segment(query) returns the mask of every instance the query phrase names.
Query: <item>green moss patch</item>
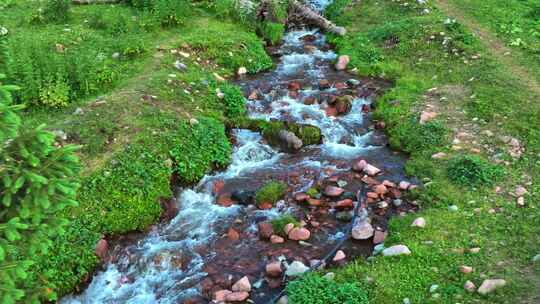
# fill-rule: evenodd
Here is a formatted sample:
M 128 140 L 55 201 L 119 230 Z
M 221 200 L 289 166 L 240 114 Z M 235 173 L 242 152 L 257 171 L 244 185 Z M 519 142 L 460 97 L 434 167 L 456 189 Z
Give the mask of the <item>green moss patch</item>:
M 287 185 L 285 183 L 278 181 L 271 181 L 266 184 L 257 191 L 255 198 L 257 204 L 260 205 L 264 203 L 268 203 L 273 204 L 279 200 L 283 198 L 286 193 L 287 189 Z

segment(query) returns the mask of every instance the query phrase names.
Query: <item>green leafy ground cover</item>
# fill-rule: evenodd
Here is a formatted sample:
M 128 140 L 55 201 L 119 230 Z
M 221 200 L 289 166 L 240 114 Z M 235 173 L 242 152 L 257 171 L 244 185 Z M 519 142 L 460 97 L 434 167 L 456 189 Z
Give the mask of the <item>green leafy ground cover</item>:
M 218 21 L 211 2 L 169 1 L 132 1 L 131 6 L 127 4 L 100 6 L 68 6 L 68 11 L 63 8 L 64 2 L 54 0 L 49 2 L 10 1 L 0 11 L 1 25 L 9 31 L 0 41 L 2 47 L 0 67 L 8 72 L 9 82 L 20 84 L 24 90 L 17 92 L 16 102 L 26 104 L 26 110 L 22 113 L 24 126 L 30 127 L 46 123 L 47 129 L 56 132 L 59 144 L 74 143 L 82 146 L 79 155 L 83 163 L 82 186 L 78 194 L 79 206 L 61 212 L 63 216 L 71 220 L 63 236 L 53 238 L 52 247 L 47 254 L 33 257 L 35 263 L 21 288 L 29 295 L 52 300 L 72 291 L 91 275 L 99 261 L 93 252 L 98 239 L 131 231 L 143 231 L 158 220 L 161 213 L 160 199 L 171 197 L 170 177 L 175 173 L 180 183 L 187 185 L 198 181 L 204 174 L 227 165 L 230 159 L 231 147 L 225 131 L 225 121 L 245 115 L 244 100 L 237 88 L 218 78 L 233 76 L 240 66 L 247 67 L 249 72 L 257 72 L 271 67 L 272 63 L 254 29 L 227 17 Z M 215 94 L 218 88 L 226 95 L 221 99 Z M 39 11 L 52 6 L 53 13 Z M 223 42 L 230 51 L 223 52 Z
M 386 122 L 388 135 L 393 146 L 410 153 L 406 172 L 425 181 L 425 188 L 415 194 L 423 209 L 420 213 L 392 219 L 386 245 L 405 244 L 413 251 L 410 256 L 385 258 L 380 256 L 370 261 L 358 260 L 342 269 L 335 270 L 337 282 L 360 282 L 362 288 L 368 292 L 371 303 L 401 303 L 407 298 L 414 303 L 533 303 L 538 299 L 539 265 L 533 263 L 532 258 L 540 252 L 540 214 L 538 210 L 540 171 L 540 128 L 537 123 L 540 116 L 539 96 L 529 91 L 471 35 L 467 28 L 456 22 L 444 22 L 448 19 L 434 7 L 414 2 L 366 0 L 344 10 L 351 1 L 337 1 L 327 10 L 336 22 L 347 26 L 349 33 L 344 37 L 332 37 L 339 53 L 351 56 L 351 63 L 363 75 L 381 76 L 394 81 L 394 87 L 377 101 L 376 117 Z M 487 296 L 466 292 L 463 287 L 466 280 L 470 280 L 479 286 L 485 278 L 503 278 L 508 282 L 507 286 Z M 525 153 L 519 158 L 510 157 L 507 144 L 497 138 L 502 135 L 514 136 L 525 146 Z M 452 143 L 456 134 L 463 131 L 473 133 L 474 141 L 482 144 L 480 150 L 473 149 L 470 142 Z M 440 115 L 428 124 L 420 124 L 419 117 L 429 102 Z M 512 194 L 517 184 L 528 188 L 525 207 L 518 206 Z M 420 215 L 428 221 L 425 230 L 411 227 L 412 221 Z M 461 264 L 475 267 L 469 275 L 458 271 Z M 430 157 L 437 152 L 445 152 L 448 156 L 437 160 Z M 440 286 L 434 293 L 428 291 L 434 283 Z M 479 253 L 468 252 L 473 247 L 481 248 Z M 477 129 L 469 129 L 472 122 L 477 125 Z M 494 191 L 496 185 L 502 190 L 499 194 Z M 501 4 L 499 10 L 509 9 Z

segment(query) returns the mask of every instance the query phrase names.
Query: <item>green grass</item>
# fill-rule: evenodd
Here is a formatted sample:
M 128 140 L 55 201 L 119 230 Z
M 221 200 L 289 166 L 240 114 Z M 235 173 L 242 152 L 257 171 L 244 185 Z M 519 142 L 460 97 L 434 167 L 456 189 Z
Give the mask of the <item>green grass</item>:
M 338 14 L 339 9 L 348 4 L 340 1 L 329 13 L 338 24 L 346 25 L 349 31 L 345 37 L 330 37 L 339 53 L 350 55 L 352 67 L 358 68 L 359 74 L 383 77 L 393 81 L 394 87 L 377 100 L 376 118 L 386 121 L 388 135 L 393 147 L 411 153 L 406 168 L 408 174 L 431 181 L 424 188 L 411 194 L 422 206 L 420 214 L 394 218 L 390 222 L 390 235 L 385 245 L 405 244 L 412 250 L 412 255 L 401 257 L 378 257 L 370 262 L 359 260 L 336 272 L 338 282 L 359 282 L 369 295 L 370 303 L 402 303 L 406 297 L 413 303 L 513 303 L 539 296 L 533 286 L 540 281 L 540 267 L 531 260 L 540 250 L 540 214 L 538 210 L 540 171 L 540 127 L 537 122 L 540 115 L 539 97 L 525 87 L 485 50 L 468 29 L 457 23 L 444 23 L 447 18 L 434 7 L 408 2 L 366 0 Z M 520 160 L 510 157 L 505 145 L 495 138 L 485 138 L 480 131 L 475 131 L 476 140 L 493 148 L 492 152 L 483 151 L 470 162 L 462 162 L 463 158 L 454 158 L 464 152 L 448 149 L 456 132 L 465 131 L 473 119 L 481 130 L 490 129 L 497 135 L 509 135 L 518 138 L 527 148 Z M 479 286 L 484 278 L 504 278 L 509 285 L 488 296 L 465 292 L 463 286 L 467 279 Z M 422 125 L 418 119 L 427 102 L 438 105 L 439 116 L 434 122 Z M 526 207 L 517 207 L 515 198 L 508 194 L 519 184 L 523 185 L 530 181 Z M 430 96 L 430 88 L 459 88 L 459 94 L 449 94 L 441 101 Z M 497 152 L 509 163 L 504 167 L 504 174 L 480 157 L 492 159 Z M 428 228 L 420 229 L 409 227 L 416 216 L 425 217 Z M 458 269 L 462 264 L 476 268 L 472 274 L 462 274 Z M 449 156 L 445 159 L 431 159 L 434 152 L 446 152 Z M 434 297 L 428 290 L 433 283 L 440 286 Z M 481 247 L 479 254 L 466 253 L 472 247 Z M 449 211 L 448 205 L 458 205 L 458 212 Z M 495 194 L 494 186 L 500 186 L 504 194 Z M 425 8 L 429 8 L 430 14 L 422 13 Z
M 256 193 L 255 199 L 257 204 L 260 205 L 264 203 L 269 203 L 273 205 L 275 203 L 285 195 L 288 186 L 284 183 L 279 181 L 270 181 L 260 188 Z
M 514 51 L 513 56 L 535 76 L 537 81 L 540 81 L 540 2 L 533 0 L 495 0 L 491 1 L 471 0 L 456 0 L 451 1 L 452 5 L 460 9 L 466 16 L 471 17 L 477 22 L 483 25 L 503 39 L 507 46 L 511 47 Z
M 34 93 L 19 97 L 27 103 L 27 110 L 22 114 L 25 126 L 35 126 L 45 123 L 49 130 L 61 131 L 66 137 L 62 142 L 82 145 L 80 155 L 84 168 L 81 191 L 78 196 L 80 206 L 65 212 L 72 221 L 64 235 L 53 240 L 53 248 L 48 255 L 38 257 L 24 289 L 39 289 L 45 299 L 53 300 L 78 288 L 82 281 L 91 276 L 99 262 L 94 253 L 95 244 L 102 236 L 110 237 L 130 231 L 143 231 L 158 220 L 161 213 L 160 199 L 172 197 L 170 180 L 173 173 L 183 185 L 195 184 L 206 172 L 226 166 L 230 160 L 231 148 L 225 129 L 225 121 L 244 116 L 244 99 L 235 85 L 216 79 L 215 74 L 225 77 L 234 75 L 239 66 L 246 66 L 251 73 L 272 67 L 272 61 L 264 51 L 263 42 L 246 26 L 222 19 L 218 21 L 209 12 L 198 10 L 191 12 L 190 22 L 177 27 L 163 27 L 144 12 L 122 5 L 73 7 L 66 24 L 46 23 L 35 26 L 28 20 L 31 13 L 37 11 L 39 2 L 12 1 L 0 14 L 3 24 L 11 30 L 6 45 L 11 49 L 20 48 L 19 60 L 27 65 L 13 66 L 17 71 L 26 67 L 32 76 L 41 70 L 43 75 L 54 69 L 71 72 L 64 80 L 84 77 L 88 85 L 83 88 L 69 84 L 69 102 L 56 108 L 30 97 Z M 11 74 L 13 80 L 26 88 L 32 84 L 24 72 Z M 95 77 L 112 80 L 106 85 L 95 85 Z M 66 47 L 65 53 L 57 53 L 55 45 L 58 41 Z M 27 60 L 22 57 L 34 53 L 44 59 Z M 61 96 L 62 91 L 53 86 L 50 96 Z M 227 96 L 221 100 L 215 93 L 219 87 Z M 181 71 L 175 67 L 177 60 L 186 65 Z M 95 69 L 107 72 L 109 76 L 102 78 Z M 222 41 L 230 47 L 230 51 L 223 52 Z M 111 58 L 114 52 L 120 52 L 120 59 Z M 101 53 L 106 54 L 102 61 L 95 61 Z M 187 59 L 178 52 L 191 54 Z M 138 45 L 144 46 L 139 53 Z

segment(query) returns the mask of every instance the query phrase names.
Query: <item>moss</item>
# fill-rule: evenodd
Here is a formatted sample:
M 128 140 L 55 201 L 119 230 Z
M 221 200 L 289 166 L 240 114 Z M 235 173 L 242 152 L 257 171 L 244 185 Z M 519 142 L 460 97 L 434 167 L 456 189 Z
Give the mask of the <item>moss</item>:
M 264 203 L 269 203 L 273 204 L 282 198 L 283 198 L 287 190 L 287 186 L 285 183 L 278 181 L 271 181 L 266 184 L 257 191 L 255 198 L 257 204 L 260 205 Z
M 292 223 L 296 227 L 300 227 L 300 223 L 296 218 L 289 214 L 286 214 L 272 220 L 271 222 L 273 229 L 274 232 L 281 235 L 284 235 L 284 228 L 287 224 Z

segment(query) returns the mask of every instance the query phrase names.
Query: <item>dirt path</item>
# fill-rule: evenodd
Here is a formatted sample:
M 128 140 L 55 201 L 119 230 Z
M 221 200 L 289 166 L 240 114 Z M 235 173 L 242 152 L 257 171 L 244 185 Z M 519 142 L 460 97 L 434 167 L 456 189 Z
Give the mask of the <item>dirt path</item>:
M 513 50 L 506 46 L 504 42 L 488 29 L 468 17 L 458 8 L 454 6 L 447 0 L 436 0 L 437 6 L 445 14 L 454 18 L 461 23 L 469 28 L 480 40 L 486 47 L 489 52 L 514 75 L 521 80 L 524 85 L 531 91 L 540 96 L 540 85 L 532 75 L 524 67 L 517 63 L 511 55 Z

